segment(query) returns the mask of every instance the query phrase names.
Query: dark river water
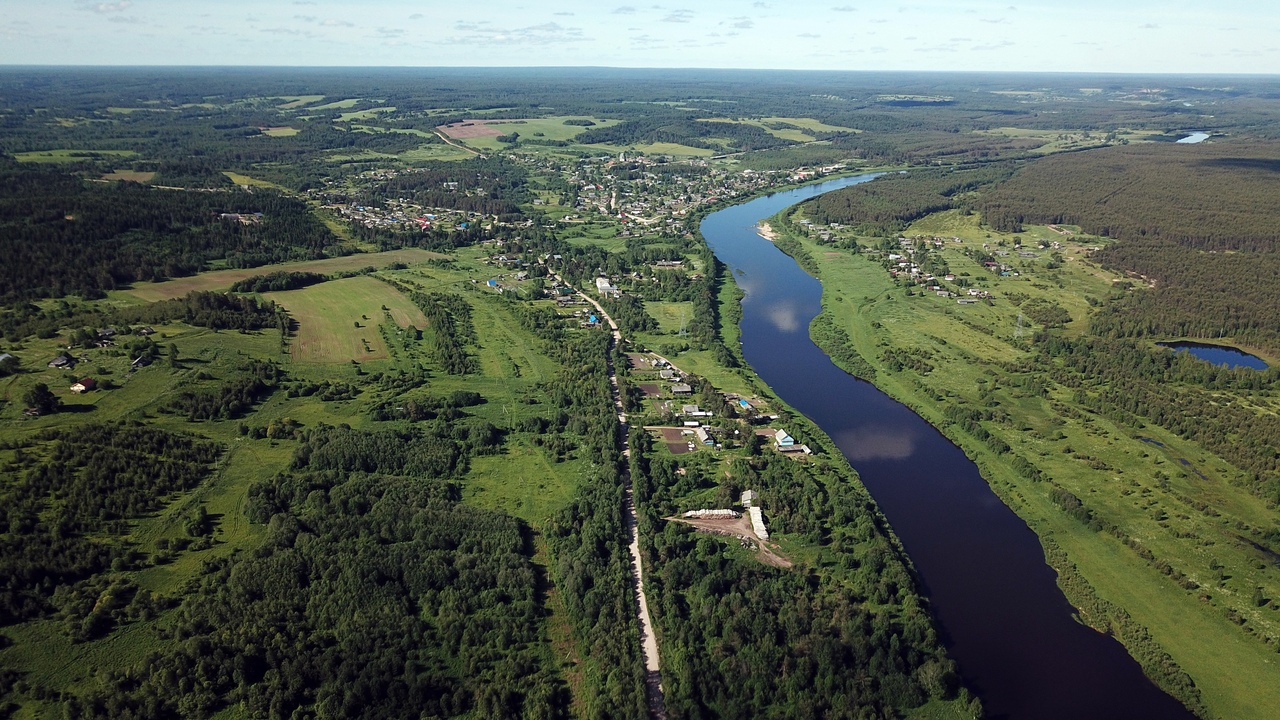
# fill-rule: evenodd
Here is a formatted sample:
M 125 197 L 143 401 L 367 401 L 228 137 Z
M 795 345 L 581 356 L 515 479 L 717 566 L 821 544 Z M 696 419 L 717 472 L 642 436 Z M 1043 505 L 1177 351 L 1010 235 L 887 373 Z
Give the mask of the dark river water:
M 1222 365 L 1231 368 L 1246 368 L 1258 370 L 1266 370 L 1269 366 L 1262 359 L 1233 347 L 1208 344 L 1186 341 L 1158 343 L 1161 347 L 1167 347 L 1179 352 L 1188 352 L 1198 358 L 1217 365 Z
M 990 717 L 1033 720 L 1192 719 L 1193 715 L 1149 681 L 1119 643 L 1076 622 L 1033 531 L 995 496 L 971 461 L 960 450 L 916 414 L 872 386 L 843 372 L 808 338 L 808 323 L 820 310 L 821 285 L 754 230 L 757 222 L 788 206 L 821 193 L 871 179 L 861 175 L 763 197 L 707 216 L 700 229 L 718 258 L 730 267 L 745 293 L 742 338 L 745 359 L 781 398 L 817 423 L 835 441 L 877 501 L 914 562 L 965 683 L 981 698 Z

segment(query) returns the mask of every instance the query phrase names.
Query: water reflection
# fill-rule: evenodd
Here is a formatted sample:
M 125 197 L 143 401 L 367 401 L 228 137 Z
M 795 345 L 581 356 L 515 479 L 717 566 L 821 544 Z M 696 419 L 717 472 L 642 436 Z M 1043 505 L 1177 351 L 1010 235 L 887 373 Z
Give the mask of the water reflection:
M 794 333 L 801 327 L 799 317 L 799 309 L 795 303 L 789 302 L 782 302 L 772 306 L 766 312 L 768 318 L 775 328 L 785 333 Z
M 911 457 L 915 450 L 915 435 L 910 433 L 894 433 L 882 430 L 863 428 L 856 428 L 839 434 L 835 439 L 849 460 L 854 461 L 891 460 L 902 460 Z

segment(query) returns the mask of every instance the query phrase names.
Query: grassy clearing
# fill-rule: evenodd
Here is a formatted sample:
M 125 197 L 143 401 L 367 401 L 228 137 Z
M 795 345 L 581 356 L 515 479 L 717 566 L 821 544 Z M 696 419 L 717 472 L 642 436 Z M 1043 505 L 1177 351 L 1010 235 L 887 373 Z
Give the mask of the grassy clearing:
M 414 264 L 445 256 L 425 250 L 411 248 L 377 253 L 363 253 L 321 260 L 274 264 L 255 268 L 242 268 L 212 271 L 190 277 L 137 286 L 127 291 L 132 296 L 149 302 L 180 297 L 194 291 L 225 289 L 240 280 L 277 271 L 331 273 L 354 270 L 370 266 L 381 268 L 395 263 Z
M 921 220 L 906 233 L 961 237 L 960 244 L 947 240 L 940 252 L 953 273 L 994 294 L 993 302 L 964 306 L 929 292 L 907 296 L 874 259 L 801 240 L 822 271 L 824 307 L 847 332 L 859 353 L 877 369 L 876 385 L 912 407 L 936 427 L 948 428 L 943 406 L 962 399 L 979 406 L 982 391 L 1013 417 L 1011 424 L 985 423 L 986 427 L 1101 516 L 1202 586 L 1199 590 L 1185 590 L 1111 535 L 1094 532 L 1064 513 L 1051 499 L 1048 484 L 1027 481 L 1010 466 L 1009 459 L 954 428 L 946 432 L 975 459 L 992 488 L 1042 537 L 1052 537 L 1100 597 L 1125 609 L 1198 685 L 1204 701 L 1220 718 L 1272 718 L 1280 706 L 1280 668 L 1273 649 L 1242 631 L 1225 616 L 1236 611 L 1265 636 L 1280 633 L 1280 611 L 1248 602 L 1253 587 L 1262 587 L 1268 598 L 1280 594 L 1280 570 L 1234 538 L 1232 519 L 1273 527 L 1276 514 L 1238 485 L 1233 469 L 1194 445 L 1153 426 L 1135 430 L 1083 411 L 1079 416 L 1062 415 L 1055 408 L 1074 404 L 1070 389 L 1056 388 L 1044 399 L 1002 381 L 1002 363 L 1026 359 L 1025 341 L 1016 340 L 1019 309 L 1007 299 L 1012 293 L 1052 301 L 1067 309 L 1073 320 L 1062 333 L 1083 333 L 1090 309 L 1085 297 L 1106 298 L 1114 277 L 1087 262 L 1088 247 L 1100 243 L 1096 238 L 1064 237 L 1040 226 L 1021 232 L 1022 245 L 1040 257 L 1022 259 L 1015 251 L 1003 259 L 1020 274 L 1001 278 L 961 253 L 964 247 L 1012 249 L 1014 237 L 980 230 L 974 217 L 950 211 Z M 884 348 L 928 349 L 935 369 L 927 375 L 889 371 L 880 357 Z M 1047 268 L 1048 250 L 1038 249 L 1039 242 L 1061 242 L 1061 268 Z M 1175 458 L 1186 458 L 1207 475 L 1203 481 L 1181 470 Z M 1138 433 L 1165 443 L 1163 450 L 1137 440 Z M 1095 469 L 1086 458 L 1105 458 L 1107 469 Z M 1194 503 L 1217 509 L 1221 516 L 1203 513 Z M 1155 479 L 1157 470 L 1172 476 L 1164 485 Z M 1226 580 L 1211 569 L 1223 565 Z
M 268 181 L 258 179 L 245 175 L 229 171 L 222 173 L 226 176 L 235 184 L 245 186 L 270 188 L 278 190 L 285 191 L 286 188 Z
M 47 163 L 61 164 L 78 162 L 94 159 L 135 157 L 137 152 L 130 150 L 96 150 L 74 149 L 55 149 L 53 150 L 23 152 L 14 154 L 15 159 L 20 162 Z
M 1109 138 L 1106 132 L 1091 132 L 1076 130 L 1044 130 L 1004 127 L 973 131 L 976 133 L 998 137 L 1040 140 L 1043 144 L 1031 153 L 1042 155 L 1058 152 L 1071 151 L 1114 144 L 1124 141 L 1131 142 L 1151 142 L 1153 136 L 1162 136 L 1163 132 L 1142 130 L 1122 129 L 1118 130 Z
M 306 109 L 309 111 L 326 110 L 347 109 L 353 107 L 361 101 L 361 98 L 351 98 L 332 102 L 322 105 L 313 106 Z
M 397 109 L 391 105 L 387 107 L 380 107 L 346 113 L 342 113 L 338 118 L 338 122 L 349 122 L 361 120 L 367 120 L 376 118 L 379 114 L 393 112 Z
M 645 303 L 645 310 L 659 322 L 659 328 L 662 333 L 676 335 L 692 318 L 692 302 L 664 302 L 652 301 Z
M 778 138 L 798 142 L 808 142 L 817 139 L 801 130 L 786 128 L 778 129 L 767 126 L 764 122 L 757 120 L 733 120 L 725 118 L 711 118 L 709 119 L 700 119 L 698 122 L 743 124 L 756 126 Z
M 585 472 L 580 459 L 553 465 L 541 449 L 521 442 L 510 444 L 503 455 L 479 457 L 473 460 L 463 490 L 464 501 L 477 506 L 504 512 L 524 520 L 536 528 L 544 527 L 556 511 L 569 501 L 577 484 L 575 476 Z
M 767 117 L 760 120 L 764 123 L 784 123 L 797 126 L 809 131 L 820 132 L 860 132 L 862 131 L 846 127 L 827 124 L 815 119 L 809 118 L 783 117 Z
M 262 134 L 271 137 L 289 137 L 296 136 L 300 131 L 296 128 L 285 126 L 279 126 L 275 127 L 268 127 L 261 130 Z
M 301 95 L 297 96 L 281 96 L 274 99 L 286 101 L 284 103 L 277 105 L 277 108 L 284 110 L 290 110 L 299 108 L 303 106 L 318 102 L 324 99 L 325 95 Z
M 111 181 L 122 181 L 142 183 L 149 183 L 156 173 L 154 172 L 148 172 L 121 170 L 117 170 L 113 172 L 103 175 L 101 179 Z
M 572 245 L 581 246 L 593 245 L 601 247 L 611 252 L 622 252 L 626 247 L 626 239 L 618 236 L 618 226 L 612 222 L 571 222 L 565 224 L 565 229 L 561 238 Z
M 388 357 L 388 351 L 378 328 L 383 318 L 383 306 L 389 308 L 393 318 L 400 327 L 414 326 L 422 328 L 428 323 L 420 310 L 396 290 L 375 278 L 364 276 L 333 281 L 294 291 L 267 293 L 262 296 L 284 306 L 298 323 L 298 331 L 291 343 L 291 354 L 297 361 L 323 363 L 382 360 Z
M 465 149 L 442 143 L 427 143 L 410 150 L 400 153 L 399 158 L 402 162 L 416 163 L 432 161 L 451 161 L 464 160 L 475 156 Z

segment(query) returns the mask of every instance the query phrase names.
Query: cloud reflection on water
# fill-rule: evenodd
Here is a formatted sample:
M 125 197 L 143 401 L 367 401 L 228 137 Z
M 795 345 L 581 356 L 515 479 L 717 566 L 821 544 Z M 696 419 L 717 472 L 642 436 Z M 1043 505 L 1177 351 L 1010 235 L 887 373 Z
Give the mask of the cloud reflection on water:
M 840 433 L 835 439 L 842 450 L 851 461 L 904 460 L 912 456 L 915 451 L 916 438 L 913 433 L 896 433 L 869 427 L 860 427 Z
M 773 306 L 766 310 L 766 314 L 771 323 L 782 332 L 793 333 L 800 329 L 799 309 L 794 302 L 784 301 Z

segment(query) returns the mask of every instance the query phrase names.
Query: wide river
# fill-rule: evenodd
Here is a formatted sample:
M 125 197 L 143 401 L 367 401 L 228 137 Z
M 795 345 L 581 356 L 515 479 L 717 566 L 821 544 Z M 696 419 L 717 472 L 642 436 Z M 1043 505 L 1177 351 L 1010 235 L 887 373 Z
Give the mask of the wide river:
M 817 423 L 838 444 L 884 512 L 915 565 L 965 683 L 982 699 L 989 717 L 1032 720 L 1193 719 L 1192 713 L 1149 681 L 1118 642 L 1077 622 L 1033 531 L 998 499 L 963 452 L 907 407 L 839 369 L 808 337 L 808 323 L 820 310 L 821 284 L 756 232 L 756 224 L 784 208 L 827 191 L 870 180 L 875 176 L 859 176 L 813 185 L 760 198 L 711 214 L 700 227 L 715 255 L 730 268 L 744 291 L 742 337 L 744 357 L 782 399 Z

